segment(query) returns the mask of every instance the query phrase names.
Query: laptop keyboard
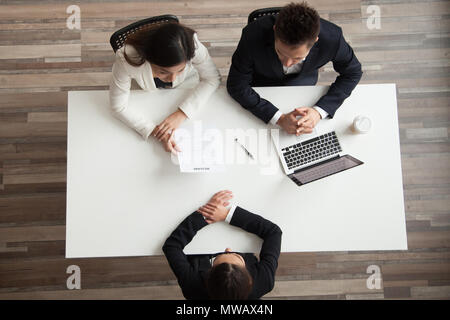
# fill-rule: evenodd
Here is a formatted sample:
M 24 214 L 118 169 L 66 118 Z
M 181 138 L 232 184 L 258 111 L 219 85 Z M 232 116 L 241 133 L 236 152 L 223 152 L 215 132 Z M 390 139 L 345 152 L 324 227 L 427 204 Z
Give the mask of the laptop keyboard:
M 337 154 L 342 151 L 342 150 L 335 132 L 333 131 L 314 138 L 282 149 L 282 152 L 286 162 L 288 169 L 290 169 L 301 166 L 320 159 Z

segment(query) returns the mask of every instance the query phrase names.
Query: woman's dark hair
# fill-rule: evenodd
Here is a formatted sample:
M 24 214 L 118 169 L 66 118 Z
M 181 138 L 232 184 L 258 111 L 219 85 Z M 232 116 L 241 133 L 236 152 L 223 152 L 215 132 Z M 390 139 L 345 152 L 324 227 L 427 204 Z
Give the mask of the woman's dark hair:
M 161 24 L 157 24 L 128 36 L 125 44 L 133 46 L 136 50 L 138 54 L 137 59 L 131 58 L 124 52 L 124 56 L 127 62 L 133 66 L 140 66 L 146 61 L 162 67 L 171 67 L 190 60 L 194 57 L 195 47 L 193 35 L 194 36 L 195 31 L 178 23 L 165 23 Z
M 310 48 L 314 45 L 316 39 L 320 31 L 320 17 L 316 10 L 308 6 L 308 5 L 305 1 L 301 3 L 291 3 L 283 7 L 280 11 L 276 19 L 275 26 L 275 37 L 277 38 L 287 45 L 299 46 L 305 44 Z
M 209 273 L 207 281 L 207 290 L 210 298 L 216 300 L 246 300 L 251 292 L 253 284 L 252 278 L 246 268 L 238 265 L 227 263 L 222 263 L 213 267 L 212 267 Z

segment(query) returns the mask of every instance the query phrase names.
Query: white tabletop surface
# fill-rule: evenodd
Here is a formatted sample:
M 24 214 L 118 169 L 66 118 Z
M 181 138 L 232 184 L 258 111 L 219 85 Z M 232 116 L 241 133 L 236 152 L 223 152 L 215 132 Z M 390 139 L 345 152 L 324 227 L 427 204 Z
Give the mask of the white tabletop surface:
M 241 163 L 226 164 L 224 172 L 196 173 L 181 173 L 169 154 L 154 140 L 145 141 L 134 131 L 112 116 L 109 109 L 108 91 L 83 91 L 69 92 L 68 111 L 67 217 L 66 226 L 66 258 L 83 257 L 161 255 L 164 240 L 184 218 L 209 200 L 215 192 L 225 189 L 233 190 L 234 203 L 279 225 L 283 232 L 281 252 L 392 250 L 406 250 L 407 245 L 397 113 L 396 90 L 394 83 L 393 84 L 358 85 L 333 118 L 320 121 L 317 132 L 336 130 L 345 153 L 364 161 L 362 165 L 300 187 L 293 183 L 284 173 L 266 129 L 272 128 L 238 105 L 227 93 L 225 88 L 220 87 L 194 119 L 186 120 L 182 127 L 217 128 L 224 136 L 236 129 L 258 132 L 258 142 L 269 147 L 256 149 L 255 142 L 247 141 L 247 147 L 256 154 L 257 161 L 249 161 L 242 149 L 236 148 L 232 150 Z M 185 253 L 209 253 L 222 251 L 228 247 L 240 252 L 260 252 L 261 240 L 255 236 L 223 222 L 207 226 L 198 232 L 191 243 L 185 248 Z M 173 89 L 154 92 L 132 91 L 129 106 L 158 123 L 177 108 L 178 103 L 188 94 L 189 90 Z M 306 87 L 278 87 L 254 88 L 264 97 L 286 113 L 299 106 L 312 106 L 329 88 L 322 86 Z M 353 119 L 362 113 L 372 120 L 372 130 L 366 134 L 354 134 L 350 129 Z

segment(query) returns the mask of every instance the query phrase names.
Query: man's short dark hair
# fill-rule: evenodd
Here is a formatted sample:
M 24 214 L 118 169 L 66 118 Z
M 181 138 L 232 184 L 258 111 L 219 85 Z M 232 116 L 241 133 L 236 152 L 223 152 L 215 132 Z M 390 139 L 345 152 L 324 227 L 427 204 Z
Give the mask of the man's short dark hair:
M 252 278 L 247 269 L 244 267 L 228 263 L 222 263 L 210 269 L 207 281 L 207 290 L 210 298 L 216 300 L 247 300 L 252 288 Z
M 313 46 L 320 31 L 320 17 L 316 10 L 311 7 L 310 8 L 305 1 L 301 3 L 290 3 L 282 8 L 277 16 L 275 24 L 275 37 L 287 45 L 298 46 L 306 44 L 309 48 Z

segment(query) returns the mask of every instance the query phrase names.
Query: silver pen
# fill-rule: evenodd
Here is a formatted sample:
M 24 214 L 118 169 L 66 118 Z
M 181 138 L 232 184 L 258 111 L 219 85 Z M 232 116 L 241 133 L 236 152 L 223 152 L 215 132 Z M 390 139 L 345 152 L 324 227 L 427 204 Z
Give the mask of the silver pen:
M 235 142 L 239 144 L 244 150 L 250 158 L 254 160 L 254 158 L 252 154 L 239 142 L 237 138 L 235 138 Z

